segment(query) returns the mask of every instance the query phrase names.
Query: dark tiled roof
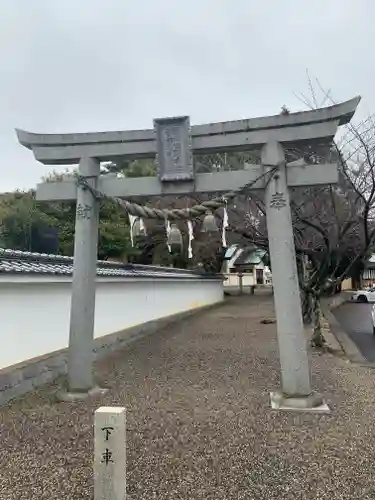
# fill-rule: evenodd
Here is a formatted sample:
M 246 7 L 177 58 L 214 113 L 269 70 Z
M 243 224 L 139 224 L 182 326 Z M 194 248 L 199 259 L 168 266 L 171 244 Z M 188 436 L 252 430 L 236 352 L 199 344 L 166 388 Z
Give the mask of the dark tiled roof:
M 73 269 L 73 258 L 68 256 L 44 254 L 18 251 L 0 248 L 0 274 L 19 274 L 72 275 Z M 196 279 L 197 277 L 212 278 L 215 276 L 202 275 L 189 270 L 130 264 L 124 264 L 108 261 L 97 261 L 97 275 L 108 277 L 148 277 Z M 220 277 L 217 274 L 216 278 Z

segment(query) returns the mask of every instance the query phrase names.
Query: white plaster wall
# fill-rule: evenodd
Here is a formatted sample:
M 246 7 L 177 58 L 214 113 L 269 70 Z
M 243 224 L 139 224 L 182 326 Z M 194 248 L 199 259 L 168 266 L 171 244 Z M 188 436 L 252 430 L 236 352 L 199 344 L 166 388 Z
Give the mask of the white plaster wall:
M 1 319 L 0 340 L 0 369 L 68 346 L 70 307 L 71 279 L 66 277 L 45 277 L 17 276 L 13 278 L 0 277 L 0 315 Z M 140 280 L 121 278 L 98 278 L 96 293 L 95 338 L 152 320 L 215 303 L 223 301 L 223 286 L 221 280 L 208 280 L 148 279 Z
M 225 288 L 226 287 L 239 287 L 240 285 L 240 279 L 237 273 L 229 273 L 224 275 L 227 279 L 224 283 Z M 254 279 L 254 275 L 249 273 L 244 273 L 243 276 L 242 280 L 243 286 L 251 286 L 255 284 L 256 284 L 256 280 Z

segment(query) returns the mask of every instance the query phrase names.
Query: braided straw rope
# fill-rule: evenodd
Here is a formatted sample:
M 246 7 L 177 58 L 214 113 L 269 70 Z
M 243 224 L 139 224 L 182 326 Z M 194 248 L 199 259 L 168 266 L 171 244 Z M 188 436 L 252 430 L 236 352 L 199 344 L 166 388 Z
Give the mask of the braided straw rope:
M 89 190 L 96 199 L 101 199 L 113 201 L 126 212 L 136 217 L 163 220 L 184 220 L 198 217 L 214 211 L 231 201 L 239 194 L 243 194 L 261 179 L 267 177 L 266 185 L 269 181 L 277 168 L 277 166 L 269 171 L 261 174 L 254 180 L 246 184 L 237 191 L 229 191 L 223 195 L 201 203 L 190 208 L 178 209 L 158 209 L 140 205 L 136 203 L 121 199 L 117 197 L 112 197 L 105 194 L 90 186 L 87 180 L 84 176 L 77 175 L 77 185 L 82 188 Z

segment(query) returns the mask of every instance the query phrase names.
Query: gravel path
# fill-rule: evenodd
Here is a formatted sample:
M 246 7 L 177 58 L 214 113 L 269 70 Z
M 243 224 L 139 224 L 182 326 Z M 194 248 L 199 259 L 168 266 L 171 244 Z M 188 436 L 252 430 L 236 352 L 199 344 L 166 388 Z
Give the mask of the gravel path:
M 56 403 L 53 396 L 54 386 L 50 386 L 0 410 L 0 500 L 92 500 L 93 410 L 102 405 L 126 405 L 128 414 L 128 500 L 174 499 L 205 500 L 339 499 L 352 500 L 375 499 L 375 404 L 375 371 L 355 366 L 329 354 L 312 356 L 314 387 L 323 392 L 333 411 L 330 415 L 320 415 L 272 412 L 269 406 L 269 391 L 279 386 L 275 324 L 259 324 L 262 318 L 273 316 L 271 297 L 245 297 L 229 299 L 226 305 L 199 315 L 132 345 L 128 349 L 97 365 L 96 369 L 100 382 L 112 388 L 102 399 L 83 404 Z

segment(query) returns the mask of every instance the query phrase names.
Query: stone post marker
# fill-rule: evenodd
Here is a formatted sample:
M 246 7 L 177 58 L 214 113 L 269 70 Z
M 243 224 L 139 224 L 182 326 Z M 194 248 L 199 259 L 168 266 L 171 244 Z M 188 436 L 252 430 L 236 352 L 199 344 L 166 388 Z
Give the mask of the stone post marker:
M 94 420 L 94 500 L 126 500 L 126 409 L 122 407 L 101 407 L 95 411 Z

